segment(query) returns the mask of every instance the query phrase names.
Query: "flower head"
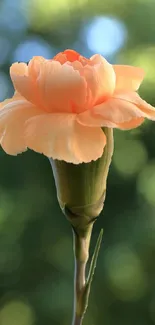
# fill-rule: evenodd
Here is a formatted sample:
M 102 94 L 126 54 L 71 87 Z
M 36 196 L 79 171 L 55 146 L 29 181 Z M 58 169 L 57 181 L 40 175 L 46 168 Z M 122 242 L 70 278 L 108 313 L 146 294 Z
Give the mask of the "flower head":
M 135 128 L 143 123 L 145 117 L 155 121 L 155 108 L 148 104 L 136 93 L 144 76 L 143 70 L 135 67 L 116 65 L 110 65 L 101 55 L 95 55 L 87 59 L 76 52 L 72 50 L 67 50 L 62 53 L 57 54 L 53 59 L 47 60 L 42 57 L 33 57 L 30 61 L 28 65 L 24 63 L 14 63 L 10 69 L 10 74 L 15 90 L 14 96 L 0 104 L 0 139 L 2 148 L 9 154 L 14 155 L 24 151 L 28 148 L 45 155 L 50 158 L 78 164 L 83 162 L 87 163 L 102 156 L 106 142 L 106 137 L 101 127 L 118 128 L 123 130 Z

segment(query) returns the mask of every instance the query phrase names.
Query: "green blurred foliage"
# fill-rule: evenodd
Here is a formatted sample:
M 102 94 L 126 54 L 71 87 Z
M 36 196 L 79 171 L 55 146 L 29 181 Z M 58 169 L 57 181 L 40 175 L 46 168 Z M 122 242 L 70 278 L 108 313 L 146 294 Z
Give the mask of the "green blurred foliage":
M 73 271 L 72 234 L 70 226 L 61 212 L 57 201 L 54 181 L 49 161 L 43 156 L 30 151 L 16 157 L 7 156 L 1 149 L 0 154 L 1 167 L 0 172 L 0 325 L 66 325 L 71 323 L 71 317 L 73 301 Z M 104 210 L 95 225 L 90 252 L 91 256 L 100 227 L 104 227 L 104 239 L 101 249 L 93 284 L 89 306 L 84 325 L 95 325 L 99 324 L 112 325 L 155 325 L 155 141 L 155 127 L 153 123 L 147 121 L 139 129 L 128 132 L 115 131 L 115 151 L 109 175 L 106 201 Z M 66 48 L 73 48 L 79 50 L 84 55 L 93 55 L 86 42 L 83 28 L 95 17 L 109 17 L 111 21 L 115 19 L 122 23 L 126 31 L 126 37 L 122 46 L 108 57 L 111 62 L 126 64 L 138 65 L 144 68 L 146 72 L 146 78 L 140 90 L 140 94 L 151 103 L 155 105 L 155 26 L 154 22 L 155 10 L 155 0 L 149 0 L 89 0 L 20 0 L 13 1 L 5 0 L 0 2 L 0 94 L 1 100 L 12 95 L 12 88 L 9 76 L 9 66 L 16 58 L 18 53 L 18 60 L 22 61 L 24 57 L 17 50 L 22 43 L 32 38 L 41 44 L 51 56 L 57 52 Z M 104 35 L 110 33 L 108 29 L 103 31 L 102 39 L 104 52 Z M 27 51 L 31 53 L 34 45 L 29 44 Z

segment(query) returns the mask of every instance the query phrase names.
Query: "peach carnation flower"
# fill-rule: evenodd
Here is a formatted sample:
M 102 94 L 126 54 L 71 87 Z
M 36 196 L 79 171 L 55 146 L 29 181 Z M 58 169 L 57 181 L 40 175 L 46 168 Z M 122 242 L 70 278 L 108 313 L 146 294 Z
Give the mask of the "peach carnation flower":
M 89 162 L 97 159 L 102 156 L 106 142 L 106 137 L 101 127 L 119 128 L 123 130 L 135 128 L 143 123 L 145 117 L 155 121 L 155 109 L 140 98 L 136 92 L 139 87 L 144 75 L 143 70 L 139 68 L 121 65 L 111 65 L 100 55 L 95 55 L 87 59 L 76 52 L 72 50 L 67 50 L 62 53 L 57 54 L 53 59 L 49 60 L 39 57 L 33 57 L 29 64 L 23 63 L 14 63 L 10 69 L 10 74 L 15 90 L 14 96 L 6 100 L 0 104 L 1 109 L 0 114 L 0 133 L 1 145 L 5 152 L 11 155 L 15 155 L 26 150 L 28 148 L 52 158 L 76 164 Z

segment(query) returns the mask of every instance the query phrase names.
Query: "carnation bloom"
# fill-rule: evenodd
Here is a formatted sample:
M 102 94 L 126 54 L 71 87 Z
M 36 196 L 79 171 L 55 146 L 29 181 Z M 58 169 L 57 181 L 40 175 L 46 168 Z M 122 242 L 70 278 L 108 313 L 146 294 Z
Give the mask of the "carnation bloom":
M 87 163 L 102 156 L 106 142 L 106 137 L 101 127 L 118 128 L 122 130 L 135 128 L 143 123 L 145 117 L 155 121 L 155 109 L 140 98 L 136 92 L 139 87 L 144 75 L 143 70 L 139 68 L 121 65 L 110 65 L 101 55 L 94 55 L 89 60 L 72 50 L 67 50 L 62 53 L 57 54 L 53 59 L 49 60 L 39 57 L 33 57 L 29 64 L 23 63 L 14 63 L 10 69 L 10 74 L 15 90 L 14 96 L 6 100 L 0 104 L 1 109 L 0 114 L 0 132 L 1 146 L 8 154 L 15 155 L 24 151 L 29 148 L 46 156 L 55 159 L 78 164 L 83 162 Z

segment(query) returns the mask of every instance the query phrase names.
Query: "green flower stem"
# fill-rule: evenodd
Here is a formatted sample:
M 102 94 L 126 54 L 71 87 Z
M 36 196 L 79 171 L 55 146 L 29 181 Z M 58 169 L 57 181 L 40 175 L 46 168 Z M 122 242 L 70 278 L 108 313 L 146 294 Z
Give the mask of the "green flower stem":
M 73 228 L 73 247 L 75 263 L 74 280 L 74 304 L 73 321 L 72 325 L 82 325 L 82 321 L 84 314 L 84 307 L 82 302 L 83 292 L 85 287 L 86 281 L 85 270 L 86 272 L 86 266 L 89 256 L 89 251 L 90 241 L 93 225 L 94 224 L 92 224 L 83 231 L 81 229 L 75 230 L 77 229 Z
M 86 281 L 86 267 L 89 256 L 89 249 L 91 236 L 92 232 L 93 224 L 92 224 L 83 231 L 77 231 L 73 228 L 74 250 L 75 265 L 74 286 L 74 305 L 73 318 L 72 325 L 82 325 L 82 323 L 88 304 L 90 289 L 93 276 L 95 268 L 101 242 L 102 238 L 103 231 L 101 231 L 99 236 L 92 259 L 89 272 L 88 278 Z
M 75 266 L 74 283 L 74 303 L 73 320 L 72 325 L 82 325 L 82 324 L 83 315 L 79 314 L 81 315 L 78 314 L 79 304 L 80 306 L 81 295 L 82 291 L 85 286 L 85 273 L 86 263 L 83 263 L 79 262 L 75 257 Z
M 76 315 L 74 319 L 73 320 L 73 325 L 82 325 L 82 318 Z

